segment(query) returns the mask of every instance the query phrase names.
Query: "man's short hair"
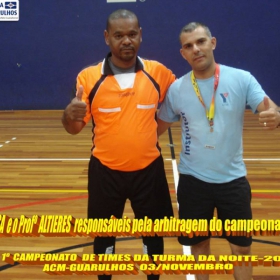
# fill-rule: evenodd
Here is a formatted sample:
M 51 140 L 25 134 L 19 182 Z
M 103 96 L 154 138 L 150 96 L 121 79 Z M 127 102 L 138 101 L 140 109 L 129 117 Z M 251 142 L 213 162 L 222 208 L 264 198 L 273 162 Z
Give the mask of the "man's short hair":
M 137 16 L 136 15 L 136 14 L 131 11 L 124 9 L 118 9 L 109 15 L 108 20 L 107 18 L 106 30 L 109 31 L 110 23 L 113 20 L 120 19 L 120 18 L 124 19 L 131 18 L 135 18 L 137 20 L 139 28 L 140 26 L 139 21 Z
M 181 37 L 182 33 L 186 33 L 193 32 L 196 28 L 200 27 L 205 28 L 203 29 L 207 32 L 205 33 L 210 37 L 208 38 L 212 38 L 212 37 L 211 33 L 209 29 L 205 24 L 197 22 L 191 22 L 189 23 L 182 28 L 179 36 L 179 40 Z

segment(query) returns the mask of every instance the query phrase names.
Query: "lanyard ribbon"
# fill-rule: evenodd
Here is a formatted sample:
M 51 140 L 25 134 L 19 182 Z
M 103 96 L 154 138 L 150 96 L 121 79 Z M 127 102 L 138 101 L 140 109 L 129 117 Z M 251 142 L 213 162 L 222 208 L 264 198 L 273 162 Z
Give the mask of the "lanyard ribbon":
M 216 64 L 214 78 L 214 89 L 213 93 L 209 110 L 207 108 L 204 102 L 202 97 L 195 77 L 193 71 L 191 73 L 191 79 L 194 90 L 200 102 L 205 109 L 206 115 L 207 118 L 209 123 L 211 133 L 213 130 L 214 123 L 215 107 L 215 97 L 217 88 L 219 83 L 219 79 L 220 69 L 219 64 Z

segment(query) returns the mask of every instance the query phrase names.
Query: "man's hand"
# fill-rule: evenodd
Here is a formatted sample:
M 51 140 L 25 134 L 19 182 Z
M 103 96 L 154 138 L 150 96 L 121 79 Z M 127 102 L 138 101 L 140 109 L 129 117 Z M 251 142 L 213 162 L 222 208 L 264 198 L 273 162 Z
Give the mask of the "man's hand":
M 86 114 L 86 103 L 82 101 L 83 90 L 83 86 L 79 86 L 78 90 L 76 92 L 76 96 L 66 108 L 64 114 L 64 115 L 67 121 L 68 120 L 79 122 L 82 122 Z
M 83 90 L 83 86 L 79 86 L 79 87 L 76 92 L 76 96 L 66 108 L 64 111 L 62 118 L 62 123 L 67 132 L 71 134 L 76 134 L 80 132 L 85 125 L 84 118 L 86 115 L 86 103 L 82 100 Z
M 269 130 L 275 129 L 279 124 L 280 122 L 280 113 L 274 108 L 270 107 L 269 98 L 266 96 L 263 101 L 264 106 L 264 110 L 263 111 L 259 113 L 259 122 L 262 127 L 264 127 L 264 129 Z

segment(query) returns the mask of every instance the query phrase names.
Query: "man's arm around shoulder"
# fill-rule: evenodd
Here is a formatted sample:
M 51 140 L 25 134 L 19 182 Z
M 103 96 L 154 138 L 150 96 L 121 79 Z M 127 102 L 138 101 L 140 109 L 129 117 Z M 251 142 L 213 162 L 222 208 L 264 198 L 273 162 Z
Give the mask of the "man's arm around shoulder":
M 165 132 L 172 124 L 173 123 L 166 122 L 158 118 L 157 120 L 158 126 L 157 130 L 158 136 L 159 136 Z

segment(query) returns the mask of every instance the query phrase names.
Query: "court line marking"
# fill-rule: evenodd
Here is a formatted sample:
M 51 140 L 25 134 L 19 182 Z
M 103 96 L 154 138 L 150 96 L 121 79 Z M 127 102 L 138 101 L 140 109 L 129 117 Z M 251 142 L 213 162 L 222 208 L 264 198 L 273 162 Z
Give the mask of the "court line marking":
M 10 139 L 12 140 L 6 140 L 4 143 L 4 144 L 0 144 L 0 148 L 4 147 L 5 144 L 9 144 L 10 142 L 15 140 L 18 138 L 14 137 L 12 138 Z
M 38 189 L 11 189 L 3 188 L 2 190 L 0 185 L 0 192 L 25 192 L 44 193 L 86 193 L 89 191 L 86 189 L 77 190 L 53 189 L 46 189 L 42 190 Z M 251 190 L 252 193 L 280 193 L 280 190 Z M 175 186 L 177 186 L 176 184 Z M 178 178 L 178 175 L 177 176 Z
M 169 126 L 168 130 L 169 142 L 171 144 L 167 145 L 170 147 L 171 157 L 171 159 L 166 159 L 168 160 L 172 160 L 172 165 L 173 175 L 175 190 L 176 195 L 177 195 L 177 191 L 179 179 L 179 175 L 176 158 L 175 153 L 171 128 Z M 182 245 L 182 250 L 184 255 L 191 255 L 191 247 L 189 246 Z M 195 280 L 195 275 L 191 274 L 187 275 L 186 276 L 186 280 Z M 177 200 L 177 209 L 179 209 L 179 205 Z
M 25 192 L 42 193 L 86 193 L 89 191 L 85 190 L 67 190 L 63 189 L 63 190 L 56 189 L 50 190 L 45 189 L 47 190 L 31 189 L 1 189 L 0 187 L 0 192 Z
M 89 161 L 90 158 L 0 158 L 0 161 Z
M 172 165 L 174 181 L 175 188 L 175 192 L 177 195 L 177 191 L 179 179 L 179 175 L 176 158 L 172 159 Z M 183 253 L 185 255 L 192 255 L 191 251 L 191 247 L 189 246 L 182 245 Z M 186 280 L 195 280 L 195 275 L 191 274 L 187 275 L 186 276 Z M 177 209 L 179 209 L 179 205 L 177 201 Z
M 0 161 L 89 161 L 89 158 L 0 158 Z M 280 161 L 280 158 L 245 158 L 242 160 L 247 161 Z M 170 158 L 164 160 L 168 161 L 172 161 L 174 160 Z
M 38 205 L 53 203 L 57 202 L 66 201 L 81 199 L 84 199 L 88 197 L 87 195 L 82 195 L 80 196 L 76 196 L 63 198 L 59 198 L 43 200 L 26 203 L 13 205 L 7 206 L 0 208 L 0 211 L 4 211 L 14 209 L 26 207 Z

